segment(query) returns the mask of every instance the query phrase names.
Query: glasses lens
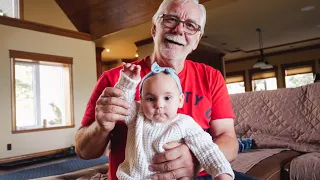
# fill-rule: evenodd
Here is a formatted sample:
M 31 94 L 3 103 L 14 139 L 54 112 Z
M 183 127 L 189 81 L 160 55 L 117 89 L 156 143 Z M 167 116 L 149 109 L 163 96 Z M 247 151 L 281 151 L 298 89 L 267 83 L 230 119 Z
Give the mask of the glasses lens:
M 163 23 L 166 27 L 173 28 L 177 26 L 179 22 L 179 19 L 177 17 L 170 15 L 164 15 L 163 18 Z
M 199 29 L 199 25 L 191 21 L 188 21 L 188 20 L 184 22 L 179 19 L 178 17 L 171 15 L 165 15 L 164 13 L 163 18 L 163 25 L 166 27 L 171 28 L 175 28 L 180 22 L 184 23 L 184 32 L 188 33 L 189 34 L 195 34 Z
M 192 22 L 185 21 L 187 22 L 183 23 L 186 25 L 184 26 L 185 32 L 193 34 L 196 32 L 197 32 L 198 28 L 198 25 L 196 23 Z

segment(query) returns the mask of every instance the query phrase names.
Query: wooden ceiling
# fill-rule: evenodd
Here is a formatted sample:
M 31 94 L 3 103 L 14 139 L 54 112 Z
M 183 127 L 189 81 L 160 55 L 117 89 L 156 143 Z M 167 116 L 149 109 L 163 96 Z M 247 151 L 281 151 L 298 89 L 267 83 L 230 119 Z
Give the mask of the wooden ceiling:
M 78 31 L 88 33 L 92 35 L 93 40 L 98 39 L 108 34 L 124 29 L 128 28 L 150 21 L 152 17 L 158 8 L 162 1 L 163 0 L 55 0 L 60 7 L 78 30 Z M 210 0 L 200 0 L 200 3 L 203 3 Z

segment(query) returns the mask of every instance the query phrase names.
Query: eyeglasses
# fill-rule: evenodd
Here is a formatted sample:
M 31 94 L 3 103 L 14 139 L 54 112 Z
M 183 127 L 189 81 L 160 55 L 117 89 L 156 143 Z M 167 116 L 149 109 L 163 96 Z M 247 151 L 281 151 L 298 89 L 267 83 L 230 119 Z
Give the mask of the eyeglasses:
M 197 32 L 201 30 L 201 26 L 190 20 L 183 21 L 181 20 L 176 16 L 168 14 L 162 14 L 158 17 L 161 18 L 163 18 L 162 24 L 166 27 L 169 28 L 174 28 L 181 23 L 183 23 L 183 27 L 184 32 L 188 34 L 193 35 Z

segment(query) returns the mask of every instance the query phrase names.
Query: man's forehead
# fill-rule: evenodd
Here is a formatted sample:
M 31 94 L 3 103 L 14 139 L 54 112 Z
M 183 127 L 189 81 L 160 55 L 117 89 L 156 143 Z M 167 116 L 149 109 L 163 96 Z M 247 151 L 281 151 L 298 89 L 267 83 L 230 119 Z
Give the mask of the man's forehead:
M 170 3 L 166 8 L 164 11 L 165 14 L 171 14 L 176 16 L 182 19 L 183 20 L 188 20 L 186 19 L 192 20 L 198 22 L 200 21 L 201 11 L 199 7 L 194 3 L 189 1 L 185 3 L 184 4 L 176 2 L 177 3 Z

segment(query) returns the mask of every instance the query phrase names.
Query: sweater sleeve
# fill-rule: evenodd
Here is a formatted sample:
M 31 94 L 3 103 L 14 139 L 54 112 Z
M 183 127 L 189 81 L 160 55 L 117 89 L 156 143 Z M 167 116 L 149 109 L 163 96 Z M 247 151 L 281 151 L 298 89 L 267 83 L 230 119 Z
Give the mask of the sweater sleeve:
M 139 80 L 136 80 L 130 78 L 130 77 L 123 73 L 123 70 L 121 70 L 120 73 L 120 77 L 118 81 L 115 85 L 115 87 L 120 89 L 124 91 L 124 97 L 122 98 L 131 104 L 130 111 L 130 115 L 125 117 L 124 123 L 125 122 L 127 125 L 131 120 L 135 119 L 136 116 L 140 105 L 135 100 L 135 98 L 136 88 L 139 83 L 141 79 L 140 77 Z
M 210 174 L 211 174 L 213 178 L 221 174 L 228 174 L 235 178 L 235 176 L 230 164 L 218 147 L 213 141 L 211 136 L 200 127 L 190 116 L 186 116 L 186 119 L 182 122 L 180 127 L 186 144 L 193 153 L 199 162 L 202 167 Z

